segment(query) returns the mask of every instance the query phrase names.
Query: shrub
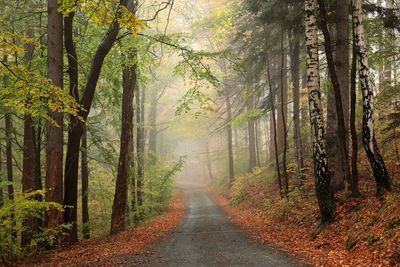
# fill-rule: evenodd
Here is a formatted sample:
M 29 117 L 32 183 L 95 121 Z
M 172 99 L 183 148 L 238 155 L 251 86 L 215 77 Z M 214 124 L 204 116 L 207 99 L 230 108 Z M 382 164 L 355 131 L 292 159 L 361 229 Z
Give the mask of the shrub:
M 25 230 L 21 223 L 28 218 L 42 219 L 44 213 L 47 209 L 52 208 L 62 211 L 63 209 L 60 204 L 38 200 L 38 196 L 44 198 L 45 192 L 44 190 L 37 190 L 24 193 L 14 193 L 14 200 L 6 201 L 0 209 L 0 253 L 2 261 L 5 262 L 18 259 L 24 256 L 28 253 L 42 249 L 42 244 L 52 245 L 55 241 L 59 231 L 55 229 L 51 230 L 42 230 L 38 233 L 34 234 L 33 238 L 28 246 L 23 248 L 20 246 L 19 237 L 20 233 Z

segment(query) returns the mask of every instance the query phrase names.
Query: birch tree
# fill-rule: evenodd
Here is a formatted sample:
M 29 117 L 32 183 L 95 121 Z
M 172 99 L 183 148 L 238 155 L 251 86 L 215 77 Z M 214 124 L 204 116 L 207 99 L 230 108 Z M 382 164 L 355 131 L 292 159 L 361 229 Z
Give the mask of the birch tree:
M 377 191 L 377 195 L 382 195 L 384 189 L 391 192 L 391 180 L 383 159 L 380 153 L 376 139 L 374 127 L 374 83 L 369 68 L 368 58 L 366 48 L 364 35 L 363 16 L 364 16 L 362 8 L 363 4 L 363 0 L 353 0 L 353 13 L 355 46 L 356 46 L 359 65 L 359 76 L 363 99 L 363 109 L 362 132 L 362 141 L 376 181 Z
M 316 191 L 321 215 L 321 226 L 333 220 L 335 209 L 335 204 L 333 194 L 330 185 L 330 178 L 328 173 L 326 152 L 324 136 L 324 130 L 323 113 L 321 99 L 318 52 L 318 33 L 316 13 L 317 4 L 317 0 L 306 0 L 305 2 L 306 22 L 305 20 L 306 36 L 307 58 L 306 62 L 307 72 L 307 83 L 311 124 L 313 140 L 313 153 Z

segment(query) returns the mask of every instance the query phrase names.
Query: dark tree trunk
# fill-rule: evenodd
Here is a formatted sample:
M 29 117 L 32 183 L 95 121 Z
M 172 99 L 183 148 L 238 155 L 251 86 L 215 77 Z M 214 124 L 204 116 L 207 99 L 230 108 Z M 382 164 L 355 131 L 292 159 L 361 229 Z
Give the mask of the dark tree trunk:
M 22 192 L 29 192 L 36 189 L 35 186 L 35 149 L 34 130 L 32 118 L 30 115 L 25 115 L 24 120 L 24 129 L 23 152 L 23 160 L 22 183 Z M 22 225 L 24 230 L 21 233 L 21 246 L 24 247 L 29 246 L 34 234 L 39 230 L 38 220 L 32 217 L 27 217 L 24 221 Z M 24 63 L 28 66 L 33 57 L 34 49 L 34 44 L 27 44 L 24 59 Z M 29 27 L 27 31 L 27 36 L 34 39 L 34 33 L 33 29 Z
M 69 128 L 68 140 L 65 171 L 65 195 L 64 204 L 70 208 L 65 209 L 64 222 L 73 225 L 67 238 L 70 241 L 76 242 L 78 240 L 76 223 L 77 221 L 77 205 L 78 173 L 78 168 L 80 144 L 81 138 L 84 130 L 81 122 L 77 123 L 71 124 Z M 115 42 L 120 29 L 118 19 L 115 19 L 99 45 L 92 60 L 90 69 L 87 78 L 82 98 L 80 104 L 84 107 L 79 113 L 80 117 L 86 120 L 90 111 L 97 84 L 105 58 L 109 53 Z M 120 5 L 123 6 L 127 5 L 128 0 L 120 0 Z M 117 17 L 121 16 L 118 12 Z
M 87 130 L 86 128 L 82 137 L 81 154 L 81 168 L 82 198 L 82 226 L 83 224 L 82 230 L 83 238 L 85 239 L 89 239 L 90 237 L 89 214 L 88 199 L 89 189 L 89 178 L 88 157 L 88 153 L 87 134 Z
M 128 197 L 128 188 L 129 174 L 132 154 L 133 138 L 133 105 L 134 93 L 137 82 L 136 66 L 131 66 L 123 68 L 123 85 L 122 108 L 122 126 L 120 146 L 120 152 L 114 199 L 112 213 L 110 234 L 114 234 L 119 232 L 125 230 L 125 219 Z
M 70 123 L 68 135 L 68 141 L 65 168 L 65 172 L 64 189 L 65 187 L 64 203 L 66 206 L 64 214 L 64 222 L 72 224 L 72 226 L 68 231 L 68 235 L 65 239 L 73 242 L 78 240 L 77 231 L 77 200 L 78 194 L 77 190 L 78 182 L 79 156 L 80 139 L 84 131 L 82 123 L 74 116 L 70 115 Z M 69 94 L 79 102 L 79 91 L 78 87 L 79 81 L 78 64 L 78 60 L 74 42 L 73 31 L 73 22 L 75 13 L 71 12 L 68 16 L 64 18 L 64 41 L 67 54 L 68 64 L 68 68 L 67 72 L 69 77 Z
M 302 139 L 300 121 L 300 42 L 297 36 L 291 36 L 291 69 L 293 84 L 293 113 L 294 135 L 295 153 L 295 157 L 297 162 L 298 182 L 300 184 L 302 184 L 304 173 L 304 158 L 302 148 Z
M 41 121 L 39 121 L 36 130 L 35 128 L 33 132 L 34 134 L 35 158 L 35 186 L 37 190 L 41 190 L 43 189 L 42 180 L 41 159 L 42 139 L 42 132 Z M 39 196 L 38 196 L 37 200 L 41 201 L 43 197 Z
M 23 156 L 23 165 L 22 188 L 22 192 L 29 192 L 35 189 L 35 160 L 34 158 L 35 154 L 34 139 L 32 118 L 28 115 L 26 115 L 24 121 L 24 133 Z M 38 222 L 34 217 L 29 217 L 24 220 L 23 225 L 24 229 L 21 234 L 21 246 L 26 247 L 24 246 L 29 246 L 34 234 L 38 231 Z
M 341 88 L 337 74 L 336 69 L 335 63 L 333 55 L 333 50 L 331 41 L 331 37 L 328 29 L 327 18 L 327 13 L 324 0 L 318 0 L 320 8 L 321 26 L 325 41 L 325 53 L 327 58 L 329 74 L 332 82 L 335 99 L 335 103 L 337 119 L 337 137 L 341 140 L 338 142 L 339 152 L 341 155 L 339 162 L 341 166 L 336 166 L 336 169 L 340 169 L 344 176 L 345 187 L 347 193 L 349 189 L 349 183 L 351 176 L 349 162 L 348 148 L 346 140 L 346 129 L 349 129 L 346 126 L 343 108 L 342 93 Z M 346 80 L 348 83 L 348 78 Z M 346 87 L 348 88 L 348 84 Z M 347 69 L 348 72 L 348 66 Z
M 270 71 L 270 66 L 271 62 L 269 60 L 268 50 L 266 53 L 266 61 L 267 75 L 269 90 L 269 97 L 271 109 L 271 119 L 272 125 L 270 126 L 271 130 L 273 133 L 273 138 L 271 141 L 273 140 L 273 148 L 275 159 L 275 165 L 277 173 L 277 177 L 280 195 L 283 198 L 285 195 L 282 185 L 281 174 L 279 160 L 278 144 L 277 131 L 277 127 L 275 109 L 275 95 L 272 84 L 272 79 Z
M 63 114 L 61 113 L 49 111 L 48 115 L 59 125 L 57 126 L 47 122 L 47 135 L 46 158 L 46 187 L 47 191 L 46 196 L 46 201 L 50 201 L 62 204 L 63 202 L 63 175 L 62 171 L 63 161 Z M 63 88 L 63 21 L 62 14 L 58 12 L 59 5 L 57 0 L 48 0 L 48 76 L 55 86 Z M 51 209 L 47 211 L 47 221 L 49 229 L 59 226 L 62 222 L 62 214 L 59 210 Z
M 285 36 L 285 32 L 283 28 L 282 30 L 280 46 L 280 53 L 281 58 L 280 65 L 280 87 L 278 104 L 278 114 L 277 119 L 278 123 L 277 127 L 278 133 L 277 135 L 278 139 L 278 147 L 279 155 L 282 155 L 282 176 L 285 194 L 286 195 L 288 191 L 288 183 L 287 164 L 286 160 L 287 156 L 287 101 L 288 93 L 287 70 L 287 51 L 284 46 Z
M 350 108 L 350 119 L 351 141 L 352 145 L 351 168 L 352 178 L 350 181 L 350 197 L 357 197 L 360 195 L 358 183 L 358 169 L 357 165 L 358 159 L 358 139 L 356 125 L 356 106 L 357 96 L 356 89 L 357 83 L 356 85 L 357 67 L 357 50 L 355 44 L 354 46 L 355 41 L 354 30 L 354 22 L 352 23 L 353 27 L 352 33 L 353 35 L 352 58 L 351 77 L 351 86 L 350 95 L 351 99 Z
M 248 139 L 249 159 L 249 171 L 251 172 L 257 165 L 256 145 L 255 128 L 255 120 L 251 117 L 248 121 Z M 247 106 L 247 110 L 248 112 L 252 112 L 254 108 L 254 96 L 252 96 L 248 99 Z
M 334 51 L 334 62 L 338 81 L 340 88 L 344 121 L 345 139 L 341 140 L 340 135 L 336 135 L 337 144 L 344 143 L 338 146 L 346 146 L 347 155 L 349 150 L 349 98 L 349 62 L 350 50 L 349 41 L 349 8 L 350 0 L 337 0 L 335 7 L 335 25 L 336 31 Z M 349 190 L 349 185 L 351 182 L 352 178 L 349 165 L 349 158 L 344 158 L 341 153 L 336 153 L 335 157 L 336 165 L 336 169 L 335 176 L 331 178 L 334 181 L 338 181 L 343 184 L 347 182 L 347 190 Z M 348 177 L 349 181 L 346 181 L 346 177 Z M 344 173 L 346 170 L 348 173 Z

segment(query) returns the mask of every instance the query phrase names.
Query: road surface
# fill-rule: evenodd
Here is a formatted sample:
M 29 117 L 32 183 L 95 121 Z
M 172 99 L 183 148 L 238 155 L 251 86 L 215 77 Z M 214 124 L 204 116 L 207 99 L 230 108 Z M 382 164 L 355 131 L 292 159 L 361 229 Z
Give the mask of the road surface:
M 231 223 L 226 215 L 215 203 L 208 193 L 204 190 L 200 188 L 192 188 L 184 190 L 188 210 L 185 218 L 182 223 L 168 239 L 159 245 L 157 251 L 145 265 L 157 267 L 175 266 L 186 266 L 190 267 L 205 266 L 306 266 L 292 257 L 275 249 L 257 244 L 248 239 L 238 228 Z

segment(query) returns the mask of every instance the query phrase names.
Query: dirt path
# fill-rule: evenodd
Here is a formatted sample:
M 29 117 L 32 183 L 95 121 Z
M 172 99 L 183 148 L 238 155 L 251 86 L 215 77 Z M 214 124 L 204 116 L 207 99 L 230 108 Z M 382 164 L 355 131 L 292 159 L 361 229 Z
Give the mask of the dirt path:
M 298 262 L 292 257 L 277 250 L 256 244 L 243 235 L 241 231 L 231 223 L 225 213 L 218 207 L 210 196 L 204 189 L 198 188 L 191 188 L 184 191 L 188 210 L 183 222 L 167 240 L 157 246 L 156 253 L 146 259 L 141 261 L 141 266 L 189 266 L 193 267 L 202 266 L 306 266 Z M 122 260 L 125 262 L 129 262 L 138 264 L 138 258 L 134 256 L 129 261 L 129 255 Z

